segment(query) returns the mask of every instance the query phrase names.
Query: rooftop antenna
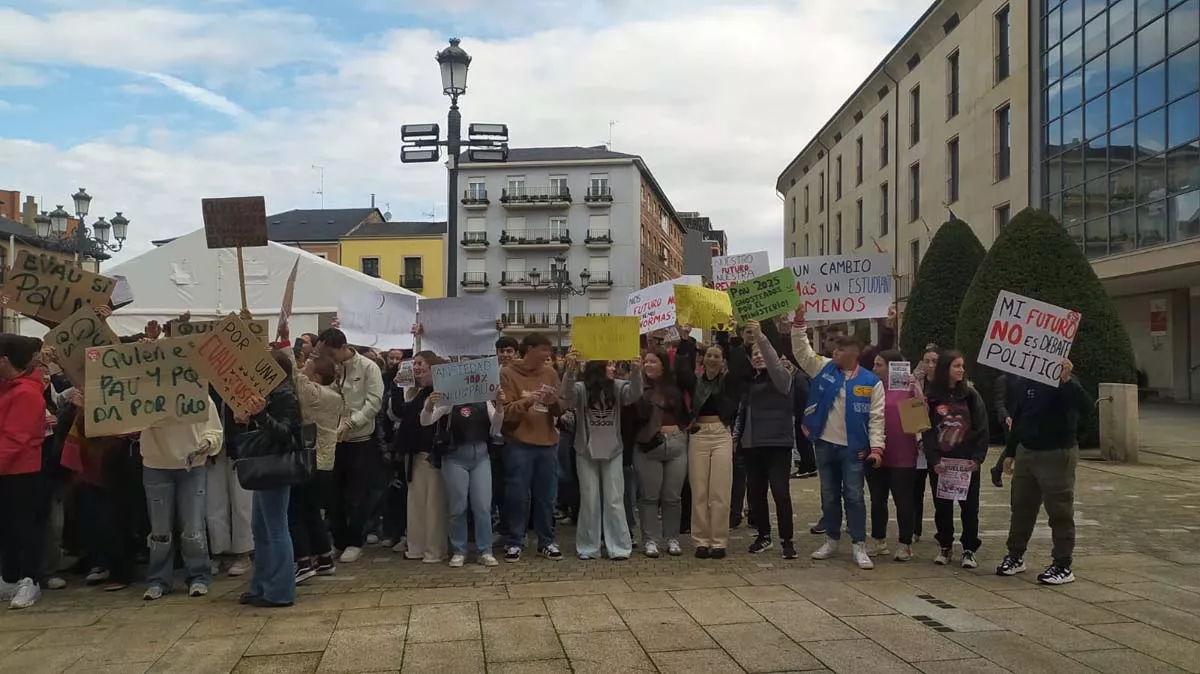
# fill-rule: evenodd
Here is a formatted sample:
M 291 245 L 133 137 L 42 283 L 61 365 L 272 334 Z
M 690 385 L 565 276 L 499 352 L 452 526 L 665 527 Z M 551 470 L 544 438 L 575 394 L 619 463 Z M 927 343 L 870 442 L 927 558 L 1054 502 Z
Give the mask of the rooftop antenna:
M 324 175 L 325 167 L 312 164 L 311 169 L 319 171 L 319 189 L 313 192 L 314 194 L 319 196 L 320 202 L 320 208 L 324 210 Z
M 384 202 L 385 211 L 383 217 L 386 222 L 390 222 L 393 216 L 390 210 L 390 202 Z
M 436 216 L 436 201 L 434 203 L 431 207 L 430 211 L 423 212 L 423 215 L 433 220 Z
M 609 120 L 609 131 L 608 140 L 606 145 L 607 149 L 611 150 L 613 142 L 613 131 L 616 124 L 618 123 L 617 120 Z

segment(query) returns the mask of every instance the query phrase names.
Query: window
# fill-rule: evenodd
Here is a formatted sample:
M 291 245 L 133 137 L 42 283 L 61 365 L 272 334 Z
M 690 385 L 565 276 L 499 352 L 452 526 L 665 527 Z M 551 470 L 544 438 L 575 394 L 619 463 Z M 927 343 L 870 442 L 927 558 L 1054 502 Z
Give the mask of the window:
M 818 213 L 824 212 L 825 206 L 825 175 L 824 171 L 819 172 L 818 187 Z
M 378 257 L 362 257 L 360 262 L 362 273 L 368 276 L 379 278 L 380 276 L 380 262 Z
M 590 238 L 604 238 L 610 236 L 610 222 L 608 214 L 595 214 L 589 215 L 589 219 L 587 236 Z
M 593 298 L 588 300 L 588 315 L 609 315 L 610 311 L 610 303 L 608 298 Z
M 842 187 L 843 165 L 842 157 L 839 155 L 835 161 L 836 168 L 835 181 L 835 199 L 839 201 L 842 197 Z
M 804 197 L 803 200 L 803 210 L 804 216 L 803 220 L 806 225 L 810 220 L 809 213 L 810 215 L 810 196 L 809 187 L 806 185 L 803 192 Z
M 803 256 L 810 256 L 810 249 L 809 236 L 806 232 L 803 237 Z
M 880 184 L 880 213 L 879 232 L 880 236 L 887 236 L 889 232 L 889 221 L 890 203 L 889 186 L 887 182 Z
M 819 224 L 819 238 L 818 242 L 819 248 L 818 255 L 825 255 L 825 228 L 824 224 Z
M 863 180 L 863 139 L 860 135 L 855 142 L 855 182 L 856 186 L 861 185 Z
M 791 233 L 795 233 L 796 229 L 796 200 L 794 196 L 790 200 L 791 208 L 790 217 Z
M 1009 223 L 1011 216 L 1011 208 L 1010 204 L 1006 203 L 998 206 L 994 210 L 994 235 L 998 237 L 1002 229 Z
M 567 182 L 567 176 L 557 175 L 553 175 L 549 177 L 550 185 L 550 194 L 553 196 L 564 196 L 570 193 L 569 192 Z
M 482 243 L 487 243 L 486 228 L 486 219 L 482 217 L 468 217 L 466 220 L 463 238 L 463 242 L 473 243 L 475 242 Z
M 508 176 L 506 179 L 506 189 L 509 196 L 526 196 L 525 181 L 525 176 Z
M 661 229 L 664 234 L 670 234 L 670 220 L 667 214 L 664 212 L 660 214 L 660 225 Z
M 1003 180 L 1009 177 L 1011 173 L 1011 140 L 1010 105 L 1006 103 L 994 112 L 995 137 L 994 142 L 995 151 L 994 164 L 995 181 Z
M 916 145 L 920 140 L 920 106 L 921 102 L 920 89 L 920 84 L 913 87 L 910 91 L 910 147 Z
M 860 197 L 856 202 L 855 240 L 855 248 L 859 248 L 863 245 L 864 233 L 864 212 L 863 201 Z
M 995 25 L 995 55 L 994 78 L 996 85 L 1009 77 L 1010 71 L 1010 7 L 1006 4 L 994 15 Z
M 468 187 L 466 198 L 472 200 L 483 200 L 487 198 L 486 189 L 486 182 L 484 178 L 469 178 Z
M 955 117 L 959 112 L 960 65 L 960 58 L 959 51 L 956 50 L 947 57 L 947 120 Z
M 842 214 L 837 212 L 835 220 L 836 224 L 835 241 L 835 254 L 840 255 L 842 254 Z
M 313 254 L 322 259 L 328 260 L 328 254 L 323 252 L 318 252 Z
M 796 257 L 796 244 L 793 240 L 790 244 L 790 253 L 792 257 Z
M 423 283 L 422 257 L 409 257 L 407 256 L 403 258 L 403 281 L 402 285 L 405 287 L 420 287 Z
M 486 258 L 466 258 L 466 273 L 472 275 L 473 278 L 480 281 L 484 280 L 484 274 L 486 274 Z
M 920 242 L 919 238 L 914 240 L 910 241 L 910 258 L 909 262 L 910 266 L 910 273 L 915 275 L 919 269 L 920 263 Z
M 549 234 L 551 239 L 558 240 L 568 235 L 568 219 L 565 217 L 550 217 L 549 222 L 550 230 Z
M 920 206 L 920 163 L 915 163 L 909 167 L 909 221 L 916 221 L 921 217 Z
M 889 114 L 883 114 L 880 119 L 880 168 L 886 167 L 889 163 L 890 155 L 889 118 Z
M 523 275 L 526 268 L 526 260 L 523 258 L 507 258 L 505 261 L 505 271 L 510 274 L 517 273 Z
M 947 156 L 946 199 L 948 204 L 953 204 L 959 200 L 960 184 L 960 148 L 958 136 L 947 142 Z
M 524 317 L 525 310 L 524 299 L 509 299 L 507 302 L 507 308 L 508 318 L 511 323 L 516 316 Z
M 591 275 L 589 281 L 595 283 L 607 283 L 611 281 L 610 266 L 610 261 L 608 256 L 593 256 L 589 258 L 587 270 Z
M 589 181 L 589 196 L 598 197 L 611 196 L 611 192 L 609 184 L 609 178 L 608 174 L 591 174 Z
M 510 236 L 523 237 L 526 229 L 526 221 L 524 217 L 508 217 L 506 220 L 506 233 Z

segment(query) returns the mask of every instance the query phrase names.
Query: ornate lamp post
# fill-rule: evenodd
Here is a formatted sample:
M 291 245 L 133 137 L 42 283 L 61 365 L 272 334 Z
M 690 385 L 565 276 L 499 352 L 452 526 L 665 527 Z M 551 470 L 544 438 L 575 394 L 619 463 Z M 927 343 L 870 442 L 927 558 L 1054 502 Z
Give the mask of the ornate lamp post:
M 541 274 L 535 267 L 528 274 L 531 286 L 536 290 L 543 288 L 556 297 L 557 301 L 556 328 L 556 345 L 560 350 L 562 345 L 563 311 L 563 299 L 585 294 L 592 274 L 585 268 L 579 275 L 582 286 L 575 288 L 566 267 L 567 259 L 559 255 L 555 260 L 555 267 L 551 270 L 550 279 L 542 283 Z

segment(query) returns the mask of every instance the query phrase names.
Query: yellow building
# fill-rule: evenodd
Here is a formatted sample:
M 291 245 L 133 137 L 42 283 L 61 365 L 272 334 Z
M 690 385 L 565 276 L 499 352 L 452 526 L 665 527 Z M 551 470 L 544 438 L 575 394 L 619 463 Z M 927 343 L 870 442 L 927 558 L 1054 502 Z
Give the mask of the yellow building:
M 393 283 L 429 298 L 446 297 L 446 282 L 447 226 L 445 222 L 363 222 L 340 238 L 340 263 L 344 266 Z

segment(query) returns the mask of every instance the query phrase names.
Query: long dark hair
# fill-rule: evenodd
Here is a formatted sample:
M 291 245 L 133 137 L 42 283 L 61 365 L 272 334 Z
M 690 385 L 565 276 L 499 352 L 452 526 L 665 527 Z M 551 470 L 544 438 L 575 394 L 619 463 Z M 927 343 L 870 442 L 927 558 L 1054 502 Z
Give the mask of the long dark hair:
M 956 350 L 946 350 L 939 353 L 937 364 L 934 371 L 934 377 L 930 384 L 931 391 L 934 396 L 940 398 L 947 397 L 952 394 L 965 394 L 968 387 L 966 376 L 953 387 L 949 385 L 949 373 L 951 365 L 955 360 L 964 358 L 963 354 Z
M 681 394 L 669 356 L 665 349 L 659 348 L 648 349 L 645 355 L 653 355 L 660 360 L 662 367 L 662 374 L 656 379 L 646 378 L 646 387 L 654 390 L 656 394 L 656 403 L 662 406 L 673 406 L 680 398 Z
M 886 363 L 903 361 L 904 357 L 900 351 L 895 349 L 888 349 L 878 352 L 876 355 Z
M 582 379 L 587 397 L 587 404 L 590 409 L 607 410 L 615 406 L 616 399 L 614 382 L 607 375 L 607 361 L 599 360 L 586 361 L 583 371 Z

